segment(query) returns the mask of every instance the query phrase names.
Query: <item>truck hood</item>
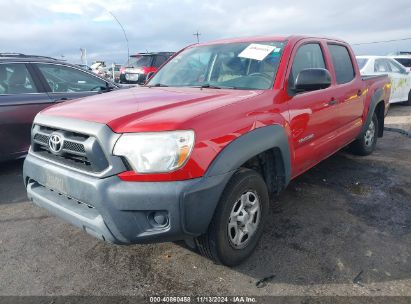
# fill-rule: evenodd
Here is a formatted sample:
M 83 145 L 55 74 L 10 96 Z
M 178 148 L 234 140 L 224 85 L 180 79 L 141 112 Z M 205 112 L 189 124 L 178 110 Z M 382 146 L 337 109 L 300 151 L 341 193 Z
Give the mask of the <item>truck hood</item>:
M 172 130 L 182 126 L 188 120 L 202 114 L 225 106 L 229 104 L 253 97 L 262 93 L 264 91 L 187 88 L 162 88 L 136 87 L 131 89 L 119 90 L 108 93 L 96 95 L 72 101 L 62 103 L 48 108 L 41 113 L 43 115 L 65 117 L 107 124 L 114 132 L 138 132 L 150 130 L 154 131 L 167 130 Z

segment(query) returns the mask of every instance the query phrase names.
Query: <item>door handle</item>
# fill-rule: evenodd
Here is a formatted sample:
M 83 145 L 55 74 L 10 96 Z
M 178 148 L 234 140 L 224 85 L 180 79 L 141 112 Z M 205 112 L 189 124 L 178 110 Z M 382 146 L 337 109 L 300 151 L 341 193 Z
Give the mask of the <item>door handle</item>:
M 333 98 L 327 103 L 331 106 L 336 105 L 338 103 L 337 99 Z
M 360 88 L 357 92 L 357 96 L 361 96 L 362 95 L 362 91 Z

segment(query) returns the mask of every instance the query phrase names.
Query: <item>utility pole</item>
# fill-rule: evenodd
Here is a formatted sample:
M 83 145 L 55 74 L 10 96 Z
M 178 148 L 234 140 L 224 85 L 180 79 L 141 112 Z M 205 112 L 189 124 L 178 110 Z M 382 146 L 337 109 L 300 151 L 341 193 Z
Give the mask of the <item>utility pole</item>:
M 86 65 L 87 66 L 88 66 L 87 59 L 87 52 L 85 48 L 80 48 L 81 59 L 81 63 Z
M 120 22 L 114 14 L 110 11 L 107 12 L 110 13 L 110 14 L 115 20 L 119 25 L 121 28 L 123 32 L 125 40 L 126 40 L 127 46 L 127 65 L 129 65 L 130 55 L 129 46 L 129 42 L 124 28 Z
M 197 37 L 197 43 L 199 43 L 199 36 L 202 34 L 198 32 L 198 29 L 197 32 L 193 34 L 193 35 Z

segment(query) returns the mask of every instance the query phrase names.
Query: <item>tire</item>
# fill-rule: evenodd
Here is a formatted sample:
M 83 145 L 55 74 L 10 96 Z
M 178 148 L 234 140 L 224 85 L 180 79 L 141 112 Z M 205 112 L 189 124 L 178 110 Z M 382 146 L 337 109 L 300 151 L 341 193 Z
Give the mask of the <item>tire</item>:
M 234 266 L 239 264 L 249 257 L 257 246 L 258 242 L 261 237 L 269 206 L 269 197 L 267 187 L 262 177 L 254 170 L 240 168 L 233 176 L 224 190 L 211 222 L 206 233 L 195 239 L 197 248 L 202 255 L 207 257 L 217 263 L 229 266 Z
M 379 123 L 376 113 L 373 113 L 372 119 L 368 125 L 366 131 L 362 134 L 360 138 L 356 139 L 350 146 L 350 149 L 352 153 L 357 155 L 364 156 L 371 154 L 375 149 L 377 143 Z
M 408 95 L 408 99 L 405 103 L 405 105 L 410 106 L 411 106 L 411 89 Z

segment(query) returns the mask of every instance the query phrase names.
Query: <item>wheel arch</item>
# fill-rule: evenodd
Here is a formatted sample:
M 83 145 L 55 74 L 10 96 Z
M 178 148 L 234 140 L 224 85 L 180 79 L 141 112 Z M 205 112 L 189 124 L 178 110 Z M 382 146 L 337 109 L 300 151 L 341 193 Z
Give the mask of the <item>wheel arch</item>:
M 368 125 L 371 121 L 374 113 L 376 113 L 378 120 L 379 124 L 378 133 L 378 137 L 382 137 L 384 128 L 385 110 L 384 92 L 383 88 L 381 88 L 376 90 L 373 94 L 371 98 L 371 100 L 368 106 L 368 109 L 359 137 L 361 137 L 367 129 Z
M 224 174 L 228 172 L 233 172 L 239 168 L 244 167 L 256 170 L 262 175 L 266 183 L 270 193 L 277 193 L 284 189 L 291 179 L 291 164 L 290 149 L 287 135 L 285 129 L 279 125 L 271 125 L 256 129 L 243 135 L 236 139 L 223 149 L 211 164 L 206 173 L 206 176 L 212 176 Z
M 385 102 L 384 100 L 380 100 L 377 104 L 375 110 L 375 112 L 377 116 L 378 122 L 378 137 L 382 137 L 383 135 L 384 130 L 385 112 Z

